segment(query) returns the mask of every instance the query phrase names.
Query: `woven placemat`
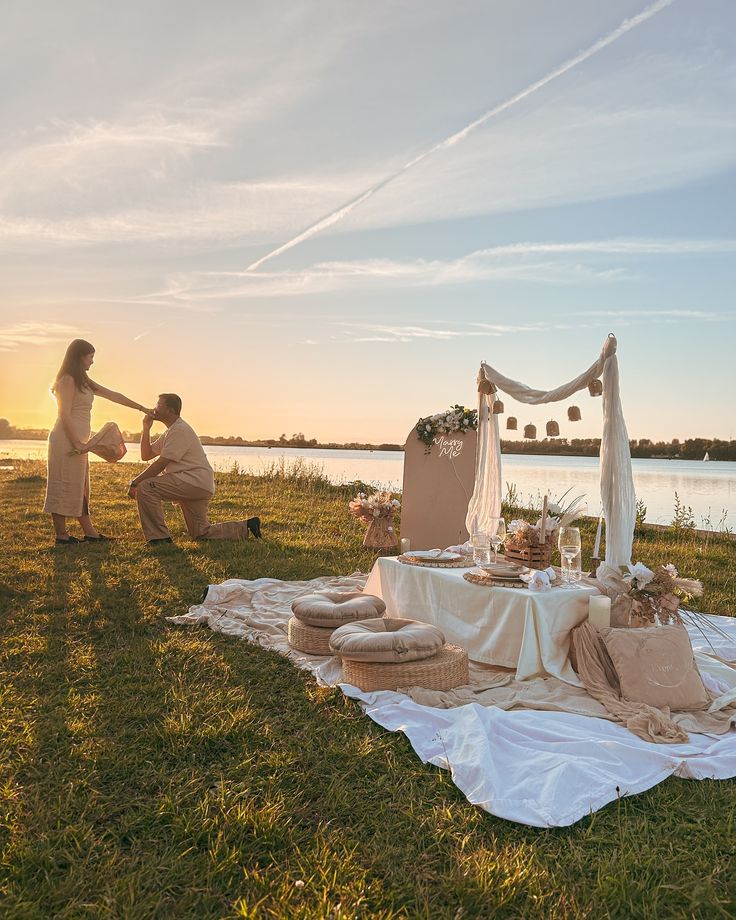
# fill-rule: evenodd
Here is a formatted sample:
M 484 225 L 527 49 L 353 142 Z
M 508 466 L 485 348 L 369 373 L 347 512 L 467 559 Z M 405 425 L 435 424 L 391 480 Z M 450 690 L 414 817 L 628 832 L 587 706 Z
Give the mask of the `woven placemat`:
M 465 568 L 474 566 L 473 561 L 465 557 L 452 561 L 436 561 L 429 559 L 416 559 L 408 557 L 404 555 L 398 555 L 398 561 L 404 564 L 425 567 L 452 568 Z
M 478 572 L 467 572 L 463 574 L 463 578 L 472 583 L 487 587 L 504 587 L 518 589 L 525 589 L 529 586 L 521 580 L 516 581 L 497 579 Z M 556 587 L 561 585 L 561 581 L 558 579 L 551 583 L 551 587 Z

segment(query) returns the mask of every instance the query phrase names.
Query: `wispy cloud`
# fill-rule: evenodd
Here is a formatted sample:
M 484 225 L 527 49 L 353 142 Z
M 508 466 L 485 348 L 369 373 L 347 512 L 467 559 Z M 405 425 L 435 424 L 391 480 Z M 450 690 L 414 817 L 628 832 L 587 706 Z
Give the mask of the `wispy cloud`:
M 730 318 L 725 314 L 712 311 L 680 309 L 622 309 L 618 310 L 577 311 L 577 316 L 592 316 L 604 319 L 635 320 L 644 322 L 652 320 L 674 321 L 689 320 L 720 322 L 726 321 Z
M 350 176 L 294 179 L 287 177 L 271 181 L 239 182 L 200 184 L 184 189 L 174 202 L 121 209 L 94 208 L 88 213 L 69 216 L 4 214 L 0 216 L 0 240 L 44 247 L 50 243 L 77 244 L 142 244 L 176 242 L 186 243 L 251 244 L 276 237 L 293 226 L 294 215 L 339 201 L 354 180 Z M 29 182 L 11 183 L 6 187 L 29 190 Z M 90 174 L 88 184 L 94 181 Z M 57 192 L 63 194 L 63 185 Z
M 38 323 L 26 322 L 0 328 L 0 352 L 8 352 L 31 346 L 40 346 L 62 342 L 70 340 L 79 335 L 79 330 L 73 327 L 56 323 Z
M 478 250 L 472 255 L 476 257 L 539 254 L 555 254 L 648 255 L 714 254 L 736 252 L 736 239 L 655 239 L 619 238 L 614 239 L 562 242 L 519 242 Z
M 202 124 L 180 121 L 168 121 L 156 112 L 137 120 L 112 122 L 101 120 L 80 123 L 56 122 L 44 131 L 49 137 L 28 143 L 0 159 L 0 201 L 6 209 L 24 215 L 29 207 L 42 208 L 47 215 L 50 203 L 52 209 L 76 210 L 85 205 L 97 212 L 119 205 L 121 190 L 146 189 L 161 183 L 175 164 L 184 162 L 196 151 L 222 146 L 223 142 L 215 130 Z
M 423 341 L 447 341 L 468 338 L 498 338 L 510 336 L 569 331 L 573 329 L 579 331 L 604 327 L 609 320 L 617 320 L 621 326 L 641 325 L 647 326 L 695 321 L 700 322 L 726 320 L 724 316 L 711 311 L 670 309 L 654 310 L 622 310 L 573 310 L 567 321 L 549 320 L 512 324 L 506 324 L 466 321 L 450 323 L 441 320 L 425 323 L 421 325 L 338 321 L 330 324 L 340 329 L 342 341 L 358 344 L 369 343 L 408 344 Z
M 401 260 L 384 258 L 319 262 L 300 270 L 196 272 L 180 275 L 175 293 L 170 289 L 172 300 L 183 297 L 204 303 L 235 301 L 273 297 L 298 297 L 306 295 L 355 290 L 440 287 L 482 282 L 517 282 L 551 284 L 610 283 L 631 278 L 631 259 L 636 257 L 698 256 L 736 252 L 736 239 L 695 240 L 618 238 L 614 239 L 563 242 L 519 242 L 476 250 L 455 259 Z M 610 256 L 617 259 L 619 264 L 601 265 L 600 260 Z M 592 257 L 592 263 L 570 257 Z
M 450 326 L 446 322 L 435 326 L 429 324 L 421 325 L 403 325 L 393 324 L 338 322 L 333 325 L 340 327 L 347 338 L 354 343 L 378 342 L 395 343 L 408 343 L 418 340 L 448 341 L 453 339 L 498 337 L 508 334 L 531 332 L 542 328 L 542 324 L 501 325 L 481 323 L 458 323 Z
M 502 103 L 490 109 L 458 131 L 450 135 L 419 154 L 360 194 L 309 226 L 303 231 L 250 264 L 246 270 L 253 271 L 266 262 L 289 250 L 341 221 L 371 197 L 438 152 L 453 147 L 477 129 L 501 113 L 505 112 L 589 59 L 641 24 L 671 5 L 675 0 L 657 0 L 636 16 L 627 19 L 618 27 L 586 49 L 563 63 L 545 76 L 531 84 Z

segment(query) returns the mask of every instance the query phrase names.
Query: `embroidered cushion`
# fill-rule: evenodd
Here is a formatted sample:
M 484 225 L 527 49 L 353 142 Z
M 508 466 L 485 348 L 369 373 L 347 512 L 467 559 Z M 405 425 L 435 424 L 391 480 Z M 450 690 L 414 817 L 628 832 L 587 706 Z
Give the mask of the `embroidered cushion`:
M 660 709 L 668 708 L 673 711 L 705 710 L 711 703 L 694 660 L 690 639 L 685 629 L 678 625 L 640 628 L 603 628 L 600 633 L 618 675 L 622 696 L 627 700 L 644 703 Z

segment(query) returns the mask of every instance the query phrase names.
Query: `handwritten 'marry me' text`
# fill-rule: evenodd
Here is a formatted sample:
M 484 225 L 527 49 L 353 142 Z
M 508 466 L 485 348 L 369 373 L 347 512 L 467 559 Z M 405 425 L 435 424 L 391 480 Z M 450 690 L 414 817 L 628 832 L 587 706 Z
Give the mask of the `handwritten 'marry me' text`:
M 439 447 L 439 457 L 446 456 L 450 459 L 454 459 L 461 453 L 463 446 L 463 441 L 460 439 L 449 439 L 443 436 L 433 439 L 433 443 Z

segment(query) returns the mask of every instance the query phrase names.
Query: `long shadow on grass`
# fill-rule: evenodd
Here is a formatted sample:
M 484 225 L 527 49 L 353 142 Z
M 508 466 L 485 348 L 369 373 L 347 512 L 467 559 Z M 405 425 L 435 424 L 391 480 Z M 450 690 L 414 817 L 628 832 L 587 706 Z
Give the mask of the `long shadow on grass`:
M 378 899 L 371 909 L 404 908 L 413 916 L 432 917 L 455 916 L 460 906 L 471 916 L 505 916 L 504 907 L 514 917 L 540 910 L 539 878 L 548 874 L 544 867 L 536 866 L 534 883 L 527 885 L 518 867 L 492 855 L 487 861 L 492 870 L 473 874 L 462 867 L 463 859 L 477 849 L 497 849 L 497 835 L 505 838 L 500 846 L 518 846 L 534 840 L 540 833 L 528 828 L 511 827 L 471 807 L 445 772 L 419 763 L 406 737 L 386 732 L 363 716 L 358 704 L 345 698 L 339 690 L 319 690 L 310 678 L 279 655 L 233 639 L 215 637 L 216 645 L 234 678 L 247 686 L 249 705 L 262 726 L 257 748 L 251 751 L 246 772 L 236 759 L 222 768 L 235 802 L 247 796 L 256 810 L 283 805 L 282 823 L 258 849 L 260 865 L 320 872 L 319 865 L 308 866 L 310 855 L 317 864 L 327 850 L 346 861 L 346 873 L 360 867 L 367 869 L 366 882 L 390 889 L 398 900 L 390 905 Z M 549 875 L 548 893 L 554 901 L 559 894 Z M 341 882 L 337 878 L 334 894 L 340 896 Z M 494 888 L 503 895 L 494 898 Z
M 28 716 L 33 726 L 33 750 L 18 774 L 24 789 L 25 824 L 34 829 L 33 837 L 15 844 L 22 854 L 23 885 L 45 917 L 73 910 L 77 898 L 84 906 L 108 895 L 95 881 L 97 874 L 108 887 L 125 874 L 126 862 L 138 842 L 145 839 L 144 850 L 155 860 L 167 828 L 156 823 L 157 798 L 181 765 L 162 756 L 160 740 L 171 705 L 169 676 L 162 670 L 160 651 L 156 646 L 158 629 L 147 628 L 131 582 L 123 576 L 108 584 L 103 571 L 109 550 L 94 546 L 95 556 L 78 547 L 73 555 L 55 555 L 48 591 L 46 646 L 32 657 L 24 690 L 35 699 L 35 711 Z M 120 916 L 136 892 L 120 882 L 123 891 Z

